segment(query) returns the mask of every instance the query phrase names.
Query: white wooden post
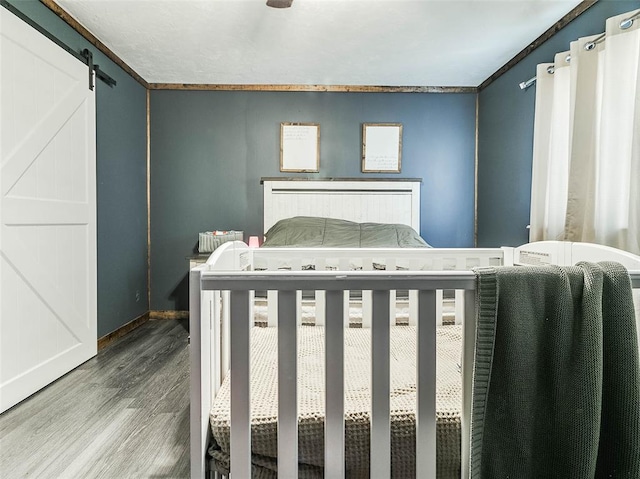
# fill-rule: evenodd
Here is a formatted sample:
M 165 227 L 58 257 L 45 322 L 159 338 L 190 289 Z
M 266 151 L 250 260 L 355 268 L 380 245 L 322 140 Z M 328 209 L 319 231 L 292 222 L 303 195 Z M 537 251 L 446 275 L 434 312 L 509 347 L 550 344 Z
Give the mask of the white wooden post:
M 211 347 L 208 336 L 209 332 L 206 323 L 203 332 L 201 310 L 202 293 L 200 284 L 202 267 L 197 267 L 190 270 L 190 291 L 189 295 L 190 327 L 190 395 L 191 399 L 190 408 L 190 472 L 192 478 L 204 479 L 206 468 L 205 462 L 208 434 L 208 412 L 211 402 L 211 365 L 209 361 Z

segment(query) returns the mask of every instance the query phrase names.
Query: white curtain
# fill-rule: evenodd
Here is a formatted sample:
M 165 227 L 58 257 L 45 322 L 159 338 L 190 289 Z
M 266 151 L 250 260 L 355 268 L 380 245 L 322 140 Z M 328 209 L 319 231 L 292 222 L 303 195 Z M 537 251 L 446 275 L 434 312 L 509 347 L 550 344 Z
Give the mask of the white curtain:
M 552 239 L 593 242 L 612 246 L 640 254 L 640 17 L 629 28 L 621 29 L 621 22 L 639 14 L 639 10 L 607 19 L 605 37 L 595 36 L 583 38 L 571 43 L 570 51 L 557 54 L 553 64 L 540 64 L 537 70 L 536 103 L 532 181 L 530 241 Z

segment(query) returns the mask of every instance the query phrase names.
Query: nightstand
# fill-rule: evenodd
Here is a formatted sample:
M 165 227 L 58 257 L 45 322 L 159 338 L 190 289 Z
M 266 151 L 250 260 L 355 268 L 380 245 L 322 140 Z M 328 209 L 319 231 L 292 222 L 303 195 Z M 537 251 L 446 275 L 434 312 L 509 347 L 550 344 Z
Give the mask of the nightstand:
M 196 266 L 200 265 L 206 262 L 209 257 L 212 253 L 196 253 L 198 254 L 191 255 L 186 257 L 186 258 L 189 262 L 189 270 Z

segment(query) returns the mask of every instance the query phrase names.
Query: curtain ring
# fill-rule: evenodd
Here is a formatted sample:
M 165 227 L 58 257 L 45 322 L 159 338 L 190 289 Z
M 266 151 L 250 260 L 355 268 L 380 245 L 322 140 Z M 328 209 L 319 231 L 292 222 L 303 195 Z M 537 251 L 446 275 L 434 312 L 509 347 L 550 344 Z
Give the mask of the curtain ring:
M 620 29 L 625 30 L 629 28 L 633 25 L 634 21 L 634 19 L 632 18 L 627 18 L 629 19 L 622 20 L 619 25 Z

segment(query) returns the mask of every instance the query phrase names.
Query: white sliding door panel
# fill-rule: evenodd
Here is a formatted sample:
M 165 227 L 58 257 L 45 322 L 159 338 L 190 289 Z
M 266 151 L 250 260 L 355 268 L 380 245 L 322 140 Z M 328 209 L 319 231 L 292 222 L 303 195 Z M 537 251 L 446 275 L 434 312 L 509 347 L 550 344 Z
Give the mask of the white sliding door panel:
M 0 412 L 9 408 L 95 355 L 97 346 L 97 282 L 95 131 L 95 93 L 88 88 L 88 67 L 7 11 L 0 7 Z

